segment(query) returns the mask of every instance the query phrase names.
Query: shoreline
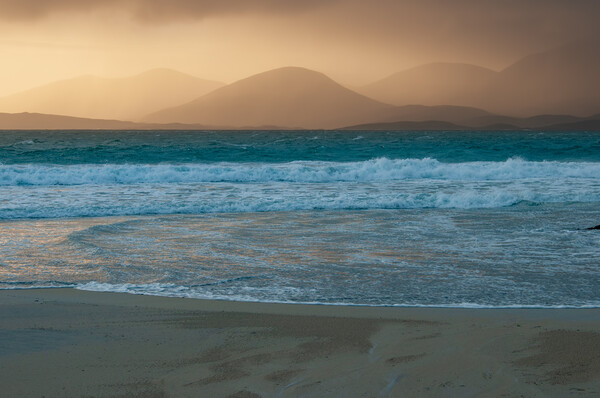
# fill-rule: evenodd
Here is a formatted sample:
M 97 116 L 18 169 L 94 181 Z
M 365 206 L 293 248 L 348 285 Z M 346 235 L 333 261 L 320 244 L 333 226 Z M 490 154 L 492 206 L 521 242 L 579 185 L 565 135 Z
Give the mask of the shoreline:
M 594 396 L 600 393 L 600 359 L 594 353 L 600 352 L 600 308 L 524 308 L 388 307 L 241 302 L 84 291 L 70 288 L 0 290 L 0 383 L 6 396 L 119 397 L 167 397 L 206 396 L 241 397 L 302 396 L 499 396 L 503 395 L 548 396 Z
M 286 305 L 314 306 L 364 308 L 391 308 L 414 309 L 446 309 L 469 310 L 587 310 L 600 309 L 600 304 L 587 304 L 578 306 L 574 305 L 542 305 L 532 304 L 488 305 L 472 303 L 448 304 L 372 304 L 350 303 L 334 302 L 330 303 L 326 302 L 261 301 L 237 299 L 238 298 L 210 298 L 179 295 L 168 295 L 154 294 L 147 292 L 89 289 L 82 288 L 75 286 L 34 286 L 32 287 L 22 287 L 0 288 L 0 292 L 4 291 L 49 290 L 59 289 L 60 290 L 66 289 L 92 293 L 123 294 L 128 295 L 171 299 L 196 300 L 214 303 L 228 302 L 235 303 L 244 303 L 260 305 Z

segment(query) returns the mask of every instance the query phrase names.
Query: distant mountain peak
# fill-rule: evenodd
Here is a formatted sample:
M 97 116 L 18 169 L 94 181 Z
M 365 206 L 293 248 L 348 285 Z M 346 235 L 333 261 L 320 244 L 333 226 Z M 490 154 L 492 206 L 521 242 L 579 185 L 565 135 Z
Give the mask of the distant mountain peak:
M 417 105 L 401 108 L 371 99 L 342 86 L 323 73 L 300 67 L 284 67 L 256 74 L 223 87 L 182 106 L 166 109 L 150 115 L 144 120 L 149 122 L 160 123 L 182 122 L 218 126 L 227 126 L 233 128 L 259 126 L 280 126 L 289 128 L 332 129 L 359 124 L 401 120 L 430 120 L 440 116 L 452 120 L 484 115 L 488 114 L 478 109 L 459 107 L 429 107 Z
M 302 67 L 292 66 L 287 66 L 270 70 L 253 75 L 233 83 L 234 84 L 244 84 L 248 82 L 256 82 L 260 83 L 269 82 L 273 84 L 294 83 L 301 81 L 308 84 L 321 84 L 325 83 L 337 85 L 339 84 L 337 83 L 323 73 Z

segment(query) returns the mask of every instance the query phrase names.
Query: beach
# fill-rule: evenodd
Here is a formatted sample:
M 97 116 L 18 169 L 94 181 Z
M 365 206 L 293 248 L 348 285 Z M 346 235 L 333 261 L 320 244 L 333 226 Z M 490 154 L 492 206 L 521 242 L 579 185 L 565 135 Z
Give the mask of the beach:
M 339 306 L 259 303 L 172 298 L 114 293 L 85 292 L 73 289 L 0 290 L 0 382 L 3 397 L 221 397 L 420 396 L 424 397 L 507 396 L 543 397 L 596 396 L 600 393 L 600 309 L 493 309 Z
M 515 132 L 257 131 L 8 131 L 0 139 L 0 397 L 120 397 L 555 397 L 600 395 L 600 234 L 588 228 L 600 223 L 600 134 L 593 132 Z

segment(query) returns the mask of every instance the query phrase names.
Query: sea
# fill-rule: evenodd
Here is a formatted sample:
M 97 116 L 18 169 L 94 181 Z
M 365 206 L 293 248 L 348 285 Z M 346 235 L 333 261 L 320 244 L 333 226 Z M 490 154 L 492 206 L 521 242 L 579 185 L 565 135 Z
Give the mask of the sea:
M 0 289 L 58 288 L 69 287 L 84 290 L 238 301 L 384 306 L 581 308 L 600 306 L 600 230 L 586 229 L 600 224 L 600 132 L 546 132 L 524 131 L 479 132 L 313 131 L 1 131 L 0 136 Z

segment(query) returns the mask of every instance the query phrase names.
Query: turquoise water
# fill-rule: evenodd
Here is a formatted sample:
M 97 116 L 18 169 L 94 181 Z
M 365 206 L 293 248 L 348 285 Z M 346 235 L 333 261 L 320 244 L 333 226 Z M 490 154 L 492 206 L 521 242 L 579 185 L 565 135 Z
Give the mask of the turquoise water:
M 324 131 L 274 132 L 48 132 L 0 132 L 0 289 L 72 286 L 81 289 L 234 300 L 382 305 L 586 307 L 600 305 L 600 233 L 584 229 L 600 223 L 600 132 L 334 132 Z
M 413 159 L 432 158 L 444 162 L 503 161 L 509 158 L 521 158 L 531 161 L 600 161 L 600 132 L 594 132 L 399 132 L 295 131 L 192 132 L 164 131 L 112 132 L 108 131 L 94 132 L 51 131 L 45 132 L 17 132 L 0 133 L 0 157 L 2 164 L 147 164 L 170 163 L 258 162 L 321 161 L 339 162 L 362 161 L 379 158 L 400 159 Z

